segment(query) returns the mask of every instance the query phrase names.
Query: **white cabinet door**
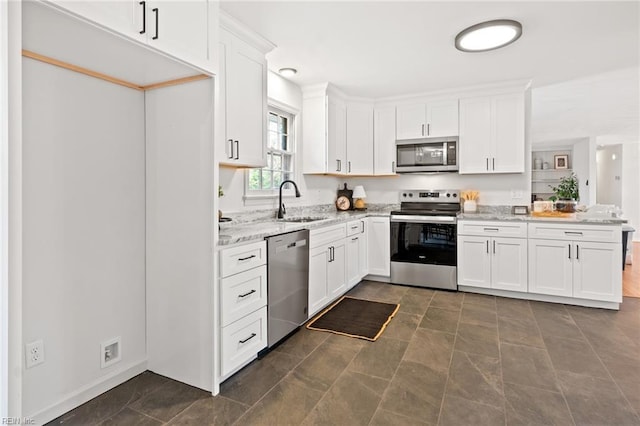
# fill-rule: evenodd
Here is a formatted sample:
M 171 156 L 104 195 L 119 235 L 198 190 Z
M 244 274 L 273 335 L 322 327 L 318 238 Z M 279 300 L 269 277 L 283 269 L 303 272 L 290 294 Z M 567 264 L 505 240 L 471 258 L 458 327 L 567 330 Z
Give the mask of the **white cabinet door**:
M 574 284 L 573 291 L 573 296 L 578 298 L 614 302 L 622 302 L 621 294 L 622 290 L 621 251 L 621 245 L 613 243 L 579 242 L 574 242 L 575 254 L 573 261 Z
M 368 239 L 368 254 L 369 274 L 388 277 L 390 276 L 390 223 L 388 217 L 369 217 Z
M 329 253 L 328 246 L 321 246 L 310 250 L 309 255 L 309 318 L 316 314 L 320 309 L 328 303 L 329 299 L 329 293 L 327 285 L 328 281 L 328 269 Z
M 328 101 L 327 133 L 328 173 L 348 173 L 346 161 L 346 106 L 343 101 L 332 96 L 329 96 Z
M 224 71 L 223 86 L 225 106 L 225 155 L 220 159 L 221 163 L 237 166 L 264 167 L 266 160 L 266 123 L 267 119 L 266 100 L 266 61 L 264 55 L 244 42 L 224 30 L 221 31 L 222 39 L 221 53 L 224 52 L 221 67 Z
M 528 285 L 530 293 L 553 295 L 571 297 L 573 292 L 573 271 L 572 258 L 574 257 L 571 241 L 566 241 L 535 239 L 528 239 L 529 277 L 529 281 Z
M 416 105 L 402 105 L 397 107 L 396 112 L 396 140 L 417 139 L 422 138 L 426 136 L 426 108 L 424 104 L 418 104 Z
M 458 266 L 457 276 L 459 285 L 487 288 L 491 288 L 491 267 L 490 238 L 486 237 L 470 236 L 459 236 L 457 248 Z
M 360 280 L 369 273 L 368 252 L 368 223 L 367 219 L 363 219 L 360 221 L 362 226 L 362 231 L 359 235 L 360 255 L 359 257 L 360 261 L 359 276 L 359 280 Z
M 374 156 L 373 125 L 373 109 L 371 105 L 350 104 L 347 106 L 346 127 L 346 156 L 347 160 L 346 173 L 358 175 L 372 175 L 374 172 L 373 166 Z
M 511 238 L 492 238 L 491 243 L 491 287 L 496 289 L 523 292 L 527 292 L 528 288 L 527 283 L 527 239 Z
M 396 148 L 395 149 L 396 131 L 396 116 L 395 108 L 391 107 L 375 109 L 374 114 L 374 175 L 384 175 L 395 174 Z
M 491 163 L 492 168 L 492 172 L 509 173 L 522 173 L 525 169 L 525 144 L 524 140 L 525 128 L 524 93 L 505 94 L 492 97 L 492 108 L 493 116 L 492 121 L 493 129 L 494 145 Z
M 327 285 L 329 293 L 329 299 L 333 300 L 343 294 L 347 290 L 346 267 L 347 258 L 346 257 L 346 241 L 342 239 L 331 244 L 332 250 L 333 251 L 331 260 L 328 264 L 327 281 Z
M 346 260 L 347 282 L 347 286 L 349 289 L 356 285 L 360 280 L 360 262 L 361 264 L 360 241 L 359 234 L 346 238 Z
M 458 99 L 450 100 L 438 102 L 432 102 L 427 105 L 427 132 L 426 136 L 431 137 L 457 136 L 459 133 L 458 123 L 459 125 L 458 114 Z
M 214 6 L 207 0 L 191 0 L 187 1 L 149 1 L 147 5 L 146 28 L 147 40 L 150 45 L 171 55 L 203 67 L 209 70 L 214 59 L 209 53 L 209 8 Z
M 138 34 L 137 39 L 146 40 L 146 35 L 139 33 L 143 30 L 142 21 L 142 17 L 143 5 L 138 1 L 128 0 L 115 2 L 107 1 L 78 1 L 56 0 L 49 0 L 49 2 L 72 13 L 95 23 L 101 26 L 128 36 Z M 148 3 L 144 9 L 148 9 Z M 147 30 L 151 28 L 147 25 Z
M 460 99 L 459 153 L 459 173 L 489 173 L 492 159 L 492 148 L 491 97 L 477 97 Z

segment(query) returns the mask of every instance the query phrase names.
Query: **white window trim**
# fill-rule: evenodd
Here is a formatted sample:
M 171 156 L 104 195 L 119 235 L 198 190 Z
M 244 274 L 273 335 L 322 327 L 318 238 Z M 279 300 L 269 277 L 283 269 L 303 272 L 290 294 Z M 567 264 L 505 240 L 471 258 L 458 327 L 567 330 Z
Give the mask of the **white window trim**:
M 292 175 L 292 179 L 297 182 L 300 175 L 299 170 L 301 163 L 299 156 L 299 146 L 300 124 L 301 121 L 300 110 L 277 100 L 270 98 L 268 100 L 268 110 L 274 109 L 291 115 L 292 121 L 290 124 L 290 131 L 293 135 L 293 148 L 292 153 L 293 157 L 294 169 Z M 271 204 L 273 200 L 279 198 L 279 191 L 276 189 L 270 190 L 249 190 L 249 174 L 251 169 L 247 169 L 244 174 L 244 194 L 243 199 L 246 205 L 257 205 L 262 199 L 266 203 Z M 282 195 L 283 199 L 295 198 L 295 193 L 293 188 L 283 188 Z

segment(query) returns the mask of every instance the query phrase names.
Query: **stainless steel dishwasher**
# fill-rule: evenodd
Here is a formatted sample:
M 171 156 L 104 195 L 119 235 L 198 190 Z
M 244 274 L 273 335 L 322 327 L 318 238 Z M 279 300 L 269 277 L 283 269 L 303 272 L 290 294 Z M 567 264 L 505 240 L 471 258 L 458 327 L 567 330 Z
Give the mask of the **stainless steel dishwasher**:
M 267 281 L 268 291 L 268 346 L 272 347 L 306 321 L 308 317 L 308 284 L 309 262 L 309 230 L 302 230 L 266 238 L 267 244 L 268 277 Z

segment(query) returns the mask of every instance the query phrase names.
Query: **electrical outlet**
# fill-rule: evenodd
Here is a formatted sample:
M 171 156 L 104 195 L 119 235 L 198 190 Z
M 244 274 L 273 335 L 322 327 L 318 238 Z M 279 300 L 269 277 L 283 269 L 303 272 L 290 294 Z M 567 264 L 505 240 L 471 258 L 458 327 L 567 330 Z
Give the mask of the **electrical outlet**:
M 44 362 L 45 358 L 44 349 L 44 345 L 42 340 L 39 340 L 26 344 L 25 357 L 26 355 L 26 368 L 30 368 L 35 366 Z
M 511 198 L 514 199 L 519 199 L 523 197 L 523 191 L 521 190 L 511 190 Z

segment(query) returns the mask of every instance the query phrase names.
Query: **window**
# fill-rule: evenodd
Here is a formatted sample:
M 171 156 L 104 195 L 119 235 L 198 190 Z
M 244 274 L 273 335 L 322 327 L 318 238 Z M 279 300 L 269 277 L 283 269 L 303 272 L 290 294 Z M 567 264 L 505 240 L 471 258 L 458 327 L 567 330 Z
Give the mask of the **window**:
M 250 169 L 248 174 L 247 195 L 263 195 L 272 194 L 279 189 L 280 184 L 285 180 L 289 179 L 293 179 L 294 165 L 293 115 L 270 107 L 268 116 L 267 164 L 264 168 Z

